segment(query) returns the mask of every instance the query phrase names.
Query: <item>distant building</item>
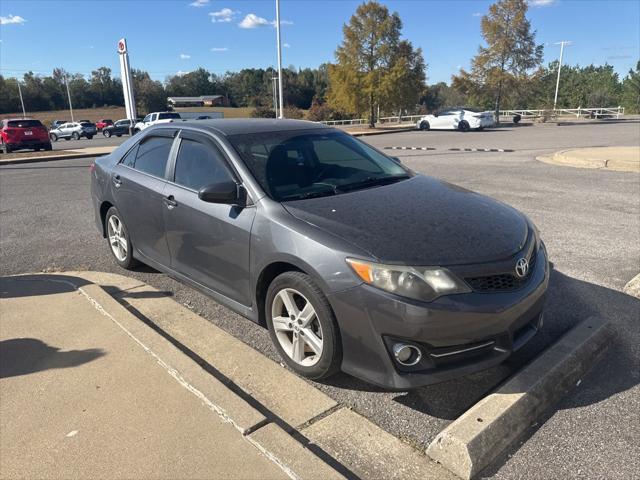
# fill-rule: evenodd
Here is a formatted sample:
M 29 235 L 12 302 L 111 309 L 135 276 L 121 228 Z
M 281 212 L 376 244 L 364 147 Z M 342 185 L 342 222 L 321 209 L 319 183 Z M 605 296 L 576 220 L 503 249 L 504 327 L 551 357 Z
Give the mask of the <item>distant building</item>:
M 215 106 L 228 106 L 228 101 L 226 97 L 222 95 L 202 95 L 204 96 L 192 97 L 167 97 L 167 103 L 173 107 L 192 107 Z

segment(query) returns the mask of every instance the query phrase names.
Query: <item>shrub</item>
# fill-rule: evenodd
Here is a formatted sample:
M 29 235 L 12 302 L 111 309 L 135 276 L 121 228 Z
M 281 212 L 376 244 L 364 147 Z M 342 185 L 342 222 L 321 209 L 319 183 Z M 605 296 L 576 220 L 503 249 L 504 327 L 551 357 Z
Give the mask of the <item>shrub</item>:
M 303 111 L 296 107 L 292 105 L 284 107 L 283 115 L 285 118 L 292 119 L 302 119 L 304 116 Z
M 276 117 L 275 112 L 272 108 L 265 106 L 257 106 L 251 113 L 251 117 L 256 118 L 274 118 Z

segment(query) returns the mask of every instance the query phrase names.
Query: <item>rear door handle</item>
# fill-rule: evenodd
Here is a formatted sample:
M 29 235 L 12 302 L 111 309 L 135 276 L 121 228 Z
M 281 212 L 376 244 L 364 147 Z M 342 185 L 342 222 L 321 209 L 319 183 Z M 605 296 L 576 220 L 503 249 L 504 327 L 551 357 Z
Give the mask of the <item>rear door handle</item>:
M 163 200 L 168 209 L 170 210 L 178 206 L 178 204 L 175 200 L 174 196 L 172 195 L 169 196 L 164 198 Z
M 115 187 L 118 188 L 122 185 L 122 181 L 120 175 L 116 174 L 113 178 L 113 182 Z

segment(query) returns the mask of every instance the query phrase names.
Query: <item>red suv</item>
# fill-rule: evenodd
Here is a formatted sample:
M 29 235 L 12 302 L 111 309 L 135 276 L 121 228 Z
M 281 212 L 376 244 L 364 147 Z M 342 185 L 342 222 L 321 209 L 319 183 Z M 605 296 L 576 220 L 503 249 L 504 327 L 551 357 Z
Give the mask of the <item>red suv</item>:
M 109 119 L 101 119 L 95 123 L 97 129 L 100 131 L 105 127 L 113 125 L 113 120 Z
M 31 119 L 3 119 L 0 125 L 0 147 L 4 153 L 9 153 L 15 150 L 26 149 L 33 149 L 37 151 L 41 149 L 48 150 L 53 150 L 47 129 L 42 124 L 39 120 Z

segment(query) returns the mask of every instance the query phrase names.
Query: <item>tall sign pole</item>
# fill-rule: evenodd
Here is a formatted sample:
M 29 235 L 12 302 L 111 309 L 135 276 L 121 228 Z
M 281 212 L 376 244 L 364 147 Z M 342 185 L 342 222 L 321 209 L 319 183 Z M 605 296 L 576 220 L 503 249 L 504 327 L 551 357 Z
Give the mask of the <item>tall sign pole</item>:
M 65 74 L 64 78 L 67 92 L 70 111 L 71 121 L 74 122 L 74 119 L 72 105 L 71 99 L 69 86 L 68 81 L 68 75 Z
M 121 77 L 127 117 L 130 121 L 130 130 L 132 133 L 137 114 L 136 113 L 136 106 L 134 97 L 132 80 L 129 63 L 129 59 L 126 39 L 123 38 L 118 41 L 118 51 L 120 59 Z
M 276 19 L 277 41 L 277 52 L 278 68 L 279 106 L 279 114 L 278 118 L 284 118 L 283 113 L 283 89 L 282 85 L 283 81 L 282 74 L 281 42 L 280 23 L 280 4 L 279 0 L 276 0 Z
M 563 53 L 564 46 L 572 43 L 569 41 L 562 41 L 557 43 L 556 42 L 556 46 L 558 44 L 561 46 L 560 53 L 558 69 L 556 86 L 554 100 L 554 110 L 556 110 L 557 101 L 559 86 L 561 67 L 562 67 Z
M 23 114 L 23 118 L 26 118 L 26 113 L 23 98 L 21 90 L 20 82 L 18 79 L 17 84 L 19 92 L 19 95 L 21 103 Z
M 278 107 L 277 92 L 278 90 L 276 82 L 279 78 L 275 76 L 273 77 L 272 78 L 272 93 L 273 97 L 274 111 L 277 118 L 278 116 Z

